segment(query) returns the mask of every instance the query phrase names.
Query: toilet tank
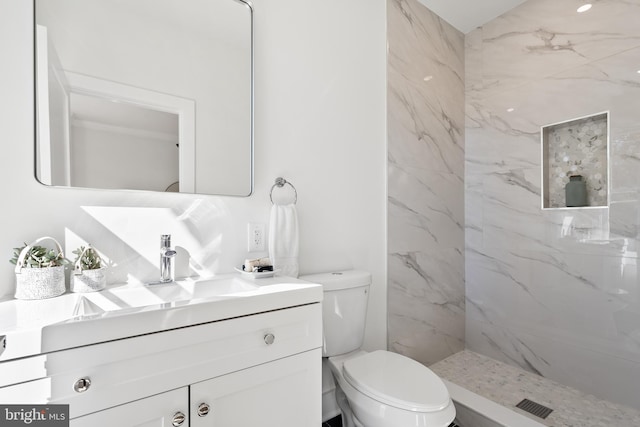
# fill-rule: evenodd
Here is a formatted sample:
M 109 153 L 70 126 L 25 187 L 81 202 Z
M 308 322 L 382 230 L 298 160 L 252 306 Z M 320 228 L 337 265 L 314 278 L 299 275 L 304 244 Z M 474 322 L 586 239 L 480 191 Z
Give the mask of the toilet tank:
M 347 353 L 359 349 L 362 345 L 364 335 L 369 289 L 371 282 L 371 276 L 369 272 L 352 270 L 301 276 L 300 279 L 323 285 L 323 357 L 329 357 Z

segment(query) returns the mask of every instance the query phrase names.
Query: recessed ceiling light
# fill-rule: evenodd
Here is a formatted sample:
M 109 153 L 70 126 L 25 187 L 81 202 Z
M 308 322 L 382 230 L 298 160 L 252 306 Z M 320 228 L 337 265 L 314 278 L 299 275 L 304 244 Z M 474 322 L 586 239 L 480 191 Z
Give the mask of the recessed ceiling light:
M 637 70 L 637 73 L 640 74 L 640 70 Z
M 592 4 L 587 3 L 579 7 L 577 10 L 578 13 L 582 13 L 588 11 L 590 8 L 591 10 Z
M 432 75 L 429 75 L 425 76 L 423 80 L 426 82 L 432 80 L 433 78 L 433 76 Z
M 509 112 L 513 112 L 515 109 L 516 108 L 509 108 L 505 111 Z

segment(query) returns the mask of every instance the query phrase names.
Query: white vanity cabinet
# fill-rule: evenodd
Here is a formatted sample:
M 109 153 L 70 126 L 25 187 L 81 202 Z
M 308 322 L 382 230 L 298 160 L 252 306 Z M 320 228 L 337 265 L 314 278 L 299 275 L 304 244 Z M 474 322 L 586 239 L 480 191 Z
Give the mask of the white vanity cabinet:
M 188 386 L 179 389 L 166 392 L 125 404 L 70 420 L 70 427 L 124 426 L 137 427 L 162 427 L 189 426 L 188 405 Z
M 0 401 L 4 404 L 25 404 L 61 403 L 70 405 L 71 426 L 210 426 L 239 427 L 256 425 L 293 427 L 321 425 L 321 307 L 319 303 L 303 305 L 115 340 L 8 361 L 0 363 Z
M 320 379 L 316 370 L 321 354 L 321 349 L 311 351 L 191 385 L 190 390 L 191 407 L 190 411 L 191 427 L 220 426 L 234 427 L 253 426 L 275 427 L 284 426 L 319 426 L 321 417 L 318 392 L 321 388 Z

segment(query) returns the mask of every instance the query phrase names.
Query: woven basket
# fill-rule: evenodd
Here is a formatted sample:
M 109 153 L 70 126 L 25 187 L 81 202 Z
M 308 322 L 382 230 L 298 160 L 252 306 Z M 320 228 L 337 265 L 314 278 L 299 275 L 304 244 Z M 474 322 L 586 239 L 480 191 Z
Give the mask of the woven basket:
M 100 260 L 102 260 L 96 250 L 89 245 L 82 252 L 75 263 L 74 272 L 71 283 L 71 292 L 93 292 L 103 290 L 106 286 L 106 267 L 102 267 L 98 269 L 88 270 L 83 270 L 81 264 L 81 260 L 85 253 L 89 250 L 93 251 Z
M 16 288 L 15 299 L 32 300 L 51 298 L 63 294 L 66 290 L 65 285 L 64 266 L 37 268 L 24 268 L 24 261 L 26 256 L 33 246 L 35 246 L 45 240 L 53 240 L 59 253 L 63 254 L 61 246 L 54 238 L 48 237 L 41 237 L 23 249 L 20 254 L 17 261 L 15 270 L 16 276 Z

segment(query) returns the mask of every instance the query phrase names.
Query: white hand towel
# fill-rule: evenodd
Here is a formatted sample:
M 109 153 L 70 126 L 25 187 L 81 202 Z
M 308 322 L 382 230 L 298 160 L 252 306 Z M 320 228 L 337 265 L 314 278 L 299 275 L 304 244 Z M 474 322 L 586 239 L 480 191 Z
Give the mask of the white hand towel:
M 269 232 L 269 255 L 273 264 L 274 270 L 280 270 L 279 275 L 294 277 L 298 278 L 298 260 L 299 238 L 297 214 L 296 209 L 294 204 L 284 205 L 278 205 L 274 204 L 271 210 Z

